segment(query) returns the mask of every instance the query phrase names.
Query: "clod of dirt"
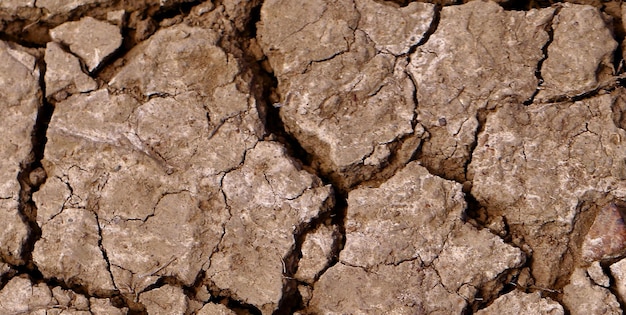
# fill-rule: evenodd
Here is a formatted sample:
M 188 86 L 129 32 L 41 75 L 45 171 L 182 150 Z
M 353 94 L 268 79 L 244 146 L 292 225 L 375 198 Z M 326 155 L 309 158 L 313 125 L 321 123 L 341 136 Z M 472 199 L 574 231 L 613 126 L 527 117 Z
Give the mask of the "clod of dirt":
M 43 8 L 49 11 L 53 15 L 63 13 L 67 13 L 79 7 L 91 4 L 99 4 L 112 3 L 114 0 L 37 0 L 34 5 L 39 8 Z
M 207 303 L 198 311 L 197 315 L 236 315 L 236 313 L 225 306 L 220 304 Z
M 50 96 L 62 90 L 66 90 L 70 94 L 87 92 L 95 90 L 98 86 L 95 81 L 82 71 L 80 64 L 79 59 L 73 55 L 64 51 L 60 45 L 53 42 L 49 42 L 46 47 L 45 55 L 46 69 L 45 77 L 46 89 L 46 97 Z
M 19 213 L 20 185 L 17 179 L 22 163 L 27 164 L 35 157 L 29 155 L 33 148 L 31 141 L 31 133 L 35 125 L 41 93 L 39 86 L 39 71 L 35 64 L 35 57 L 23 51 L 19 46 L 10 44 L 0 41 L 0 73 L 4 74 L 0 80 L 0 97 L 2 101 L 2 114 L 0 118 L 0 123 L 4 128 L 0 142 L 0 221 L 3 226 L 0 230 L 0 257 L 2 261 L 16 265 L 23 264 L 23 246 L 29 234 L 29 227 Z
M 78 21 L 65 23 L 51 30 L 50 35 L 53 40 L 60 42 L 68 46 L 71 51 L 83 60 L 90 72 L 97 68 L 103 60 L 119 48 L 122 42 L 122 37 L 120 33 L 119 28 L 106 22 L 100 21 L 90 17 L 86 17 Z
M 199 99 L 210 97 L 223 91 L 222 89 L 215 90 L 219 87 L 226 88 L 229 83 L 238 83 L 236 77 L 240 70 L 238 60 L 215 45 L 221 36 L 214 30 L 188 26 L 180 24 L 175 26 L 157 31 L 150 39 L 135 47 L 127 56 L 128 62 L 109 83 L 110 87 L 120 90 L 129 90 L 133 87 L 137 88 L 144 96 L 161 95 L 178 96 L 185 93 Z M 211 122 L 217 124 L 229 118 L 228 112 L 220 117 L 211 117 Z M 237 109 L 245 105 L 233 99 L 229 100 Z M 228 108 L 215 106 L 213 110 L 229 110 Z M 175 76 L 176 80 L 168 79 Z M 239 112 L 235 110 L 233 114 Z
M 416 4 L 397 10 L 368 0 L 353 2 L 308 1 L 306 5 L 274 1 L 265 2 L 261 11 L 258 39 L 275 72 L 281 94 L 280 115 L 287 131 L 292 134 L 318 165 L 323 174 L 327 174 L 344 189 L 371 177 L 391 163 L 392 169 L 406 163 L 418 146 L 423 135 L 423 128 L 415 122 L 415 101 L 413 97 L 415 87 L 405 71 L 406 58 L 394 55 L 408 52 L 412 46 L 421 40 L 433 21 L 435 6 L 428 4 Z M 367 12 L 378 12 L 374 16 Z
M 587 273 L 589 277 L 595 284 L 603 287 L 608 288 L 610 284 L 610 280 L 608 276 L 604 273 L 604 271 L 602 267 L 598 261 L 594 261 L 587 269 Z
M 99 227 L 95 214 L 78 208 L 65 208 L 62 212 L 52 218 L 41 226 L 43 238 L 36 243 L 33 253 L 33 260 L 45 277 L 65 279 L 72 284 L 84 286 L 90 294 L 111 294 L 115 288 L 112 278 L 102 252 L 98 245 L 100 241 Z
M 542 49 L 549 39 L 547 30 L 555 10 L 550 8 L 526 12 L 506 11 L 493 2 L 473 1 L 464 5 L 446 7 L 442 9 L 438 28 L 424 45 L 417 47 L 408 69 L 416 84 L 418 121 L 425 127 L 430 136 L 423 146 L 419 158 L 429 170 L 444 177 L 461 181 L 466 181 L 465 167 L 469 160 L 480 124 L 479 112 L 500 107 L 508 103 L 521 103 L 531 98 L 540 82 L 535 74 L 538 64 L 544 57 Z
M 28 312 L 34 310 L 48 307 L 54 305 L 52 298 L 52 293 L 48 287 L 44 284 L 33 285 L 29 279 L 19 277 L 15 277 L 8 282 L 0 292 L 0 311 L 5 314 L 12 314 Z
M 339 232 L 335 226 L 331 227 L 323 225 L 317 229 L 306 234 L 301 250 L 302 254 L 302 258 L 300 259 L 297 272 L 295 276 L 298 280 L 309 283 L 313 283 L 319 274 L 328 264 L 330 260 L 338 238 Z
M 182 314 L 185 314 L 188 306 L 188 299 L 181 288 L 169 285 L 164 285 L 164 286 L 142 293 L 139 300 L 146 308 L 148 314 L 153 315 Z
M 614 124 L 612 109 L 615 103 L 623 102 L 617 95 L 625 91 L 619 89 L 612 95 L 602 95 L 577 102 L 526 106 L 516 105 L 505 106 L 487 118 L 484 131 L 480 135 L 469 170 L 473 178 L 472 193 L 492 217 L 505 217 L 515 244 L 521 240 L 534 252 L 531 266 L 532 274 L 540 287 L 550 287 L 559 277 L 567 276 L 572 269 L 574 262 L 580 260 L 580 247 L 582 242 L 570 242 L 570 236 L 581 213 L 581 201 L 589 198 L 588 202 L 604 202 L 596 198 L 596 192 L 611 195 L 619 199 L 626 195 L 626 188 L 623 181 L 626 176 L 626 164 L 614 162 L 626 160 L 626 149 L 621 139 L 626 139 L 626 132 Z M 574 233 L 584 235 L 585 231 L 578 227 Z
M 610 271 L 612 276 L 615 280 L 615 285 L 616 291 L 621 301 L 626 301 L 626 259 L 623 259 L 615 263 L 610 266 Z
M 555 17 L 552 26 L 554 30 L 553 39 L 547 50 L 547 58 L 542 65 L 541 74 L 544 81 L 535 99 L 539 102 L 566 96 L 575 96 L 595 89 L 611 80 L 614 73 L 613 65 L 613 54 L 618 44 L 615 40 L 606 22 L 606 18 L 597 7 L 576 5 L 566 2 Z
M 596 314 L 622 314 L 621 308 L 616 298 L 608 289 L 595 285 L 587 276 L 584 269 L 576 268 L 571 276 L 570 283 L 563 288 L 563 305 L 569 310 L 571 315 Z
M 431 3 L 413 2 L 401 8 L 396 8 L 390 5 L 373 1 L 355 1 L 356 9 L 360 16 L 358 27 L 374 42 L 377 51 L 382 52 L 389 53 L 396 56 L 408 53 L 410 49 L 420 42 L 430 27 L 434 16 L 434 7 Z
M 390 265 L 382 264 L 368 270 L 361 267 L 352 266 L 342 263 L 338 263 L 323 274 L 315 285 L 315 289 L 306 314 L 340 314 L 349 313 L 357 310 L 373 314 L 423 314 L 440 312 L 444 314 L 460 314 L 467 302 L 459 295 L 449 292 L 441 283 L 436 271 L 432 268 L 424 267 L 419 260 L 401 262 L 397 265 Z
M 287 156 L 284 148 L 277 143 L 267 142 L 259 142 L 255 148 L 247 152 L 243 166 L 225 175 L 222 186 L 230 214 L 230 218 L 225 226 L 225 233 L 216 253 L 211 257 L 211 265 L 207 272 L 208 277 L 219 290 L 228 290 L 237 299 L 256 306 L 265 314 L 270 314 L 276 309 L 283 293 L 284 278 L 289 273 L 286 259 L 296 245 L 294 235 L 305 228 L 310 221 L 325 212 L 329 211 L 333 204 L 331 187 L 323 184 L 319 178 L 299 168 L 298 164 Z
M 230 216 L 219 187 L 223 174 L 239 166 L 248 149 L 254 146 L 264 132 L 246 77 L 241 76 L 236 59 L 228 56 L 207 37 L 216 36 L 210 31 L 179 25 L 157 33 L 147 42 L 131 51 L 128 63 L 112 81 L 113 87 L 118 82 L 123 87 L 114 96 L 105 89 L 86 94 L 76 95 L 56 104 L 56 110 L 48 130 L 48 145 L 44 164 L 50 179 L 34 197 L 38 207 L 38 222 L 45 227 L 52 221 L 61 221 L 60 229 L 71 229 L 80 220 L 68 221 L 75 216 L 93 216 L 96 222 L 90 225 L 95 237 L 80 240 L 83 248 L 97 249 L 82 255 L 66 255 L 63 265 L 38 254 L 36 262 L 40 269 L 58 271 L 54 276 L 67 282 L 78 281 L 82 286 L 96 290 L 110 290 L 111 286 L 100 283 L 106 276 L 88 278 L 91 271 L 79 267 L 87 265 L 111 274 L 116 290 L 133 301 L 146 288 L 164 276 L 174 277 L 186 285 L 192 285 L 200 271 L 205 268 L 223 233 L 223 226 Z M 61 235 L 60 230 L 45 228 L 36 247 L 50 249 L 46 240 Z M 55 248 L 71 248 L 75 239 L 61 238 Z M 172 76 L 186 78 L 190 81 L 165 80 Z M 161 53 L 165 50 L 172 51 L 169 55 Z M 72 215 L 64 215 L 71 208 Z
M 459 313 L 468 302 L 472 302 L 480 286 L 493 279 L 506 269 L 520 266 L 524 261 L 524 254 L 518 249 L 505 244 L 501 239 L 485 230 L 479 231 L 460 220 L 465 204 L 461 190 L 461 185 L 432 175 L 423 167 L 414 162 L 407 166 L 378 188 L 361 188 L 349 192 L 346 228 L 346 244 L 339 258 L 339 263 L 325 272 L 315 286 L 309 306 L 317 313 L 345 313 L 355 309 L 378 313 L 429 313 L 437 311 L 449 313 Z M 401 280 L 404 285 L 397 285 Z
M 525 314 L 548 315 L 564 315 L 564 309 L 559 303 L 554 301 L 549 298 L 542 298 L 539 292 L 529 293 L 525 293 L 516 289 L 515 291 L 503 295 L 494 301 L 490 306 L 475 313 L 477 315 L 510 315 Z
M 88 298 L 83 295 L 75 293 L 70 290 L 65 290 L 57 286 L 50 289 L 45 283 L 34 284 L 27 278 L 19 277 L 15 277 L 8 282 L 0 292 L 0 313 L 5 314 L 66 314 L 85 315 L 89 314 L 100 315 L 109 315 L 126 314 L 127 308 L 118 308 L 112 305 L 110 299 L 106 298 Z
M 590 228 L 583 242 L 581 250 L 582 258 L 586 261 L 590 262 L 604 259 L 620 257 L 626 254 L 626 225 L 621 213 L 625 211 L 624 205 L 619 205 L 611 203 L 601 209 Z

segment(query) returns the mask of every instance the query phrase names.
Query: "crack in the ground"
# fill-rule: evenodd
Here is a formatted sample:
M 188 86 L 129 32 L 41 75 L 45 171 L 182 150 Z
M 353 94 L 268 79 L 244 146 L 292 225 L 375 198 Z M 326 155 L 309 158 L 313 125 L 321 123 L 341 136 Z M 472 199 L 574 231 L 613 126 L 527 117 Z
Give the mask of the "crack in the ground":
M 293 135 L 288 133 L 280 116 L 278 107 L 272 105 L 278 101 L 276 93 L 278 81 L 271 69 L 265 70 L 269 65 L 266 56 L 257 61 L 251 52 L 244 49 L 244 58 L 248 63 L 254 75 L 253 87 L 251 90 L 257 94 L 259 113 L 264 113 L 264 123 L 268 134 L 264 139 L 277 141 L 285 147 L 289 156 L 299 162 L 304 169 L 322 179 L 323 184 L 331 184 L 334 194 L 330 199 L 334 198 L 335 206 L 325 213 L 315 218 L 310 222 L 296 228 L 294 232 L 294 246 L 288 255 L 282 258 L 284 264 L 283 287 L 282 297 L 274 314 L 290 314 L 305 307 L 298 290 L 299 283 L 294 277 L 302 254 L 301 251 L 306 235 L 330 220 L 330 225 L 337 226 L 339 232 L 333 242 L 334 247 L 331 251 L 331 260 L 327 262 L 326 267 L 318 273 L 316 280 L 327 270 L 338 262 L 339 252 L 344 247 L 345 237 L 345 229 L 344 224 L 347 206 L 347 191 L 338 190 L 339 185 L 330 178 L 317 171 L 312 158 Z M 252 18 L 249 22 L 250 35 L 256 36 L 256 23 L 260 21 L 260 5 L 253 10 Z M 231 305 L 237 301 L 229 299 L 227 304 L 232 309 Z M 247 305 L 243 308 L 250 310 L 251 306 Z M 255 308 L 256 312 L 251 313 L 260 312 Z
M 253 71 L 254 81 L 258 88 L 260 113 L 265 112 L 265 127 L 270 135 L 265 139 L 274 139 L 286 147 L 291 157 L 302 162 L 306 170 L 320 177 L 324 183 L 330 183 L 335 191 L 336 204 L 328 213 L 315 219 L 310 223 L 300 227 L 294 233 L 295 242 L 294 249 L 285 258 L 285 275 L 287 279 L 283 288 L 283 297 L 275 314 L 285 314 L 303 308 L 302 301 L 298 297 L 296 280 L 290 279 L 297 270 L 302 245 L 307 234 L 323 224 L 336 225 L 341 233 L 334 240 L 333 257 L 322 271 L 317 275 L 316 280 L 338 262 L 339 253 L 345 244 L 345 223 L 349 188 L 341 189 L 342 185 L 328 175 L 321 174 L 313 164 L 311 156 L 302 148 L 297 139 L 287 132 L 280 116 L 278 108 L 273 107 L 277 85 L 277 79 L 272 73 L 263 70 L 262 59 L 254 62 Z M 45 147 L 47 126 L 55 107 L 44 99 L 38 113 L 32 140 L 34 159 L 26 162 L 19 175 L 21 187 L 20 196 L 20 214 L 31 230 L 25 246 L 23 258 L 28 262 L 22 266 L 14 266 L 19 274 L 28 274 L 30 278 L 53 285 L 58 285 L 87 295 L 84 288 L 64 284 L 55 279 L 44 279 L 32 261 L 32 253 L 35 243 L 41 236 L 41 231 L 36 221 L 36 207 L 32 199 L 32 194 L 37 191 L 42 183 L 34 184 L 28 181 L 29 174 L 34 170 L 41 167 Z M 105 80 L 109 70 L 115 68 L 114 63 L 124 57 L 137 43 L 128 26 L 124 26 L 123 35 L 124 42 L 121 48 L 103 62 L 92 75 Z M 185 17 L 194 6 L 205 1 L 193 1 L 151 14 L 149 18 L 157 22 L 180 16 Z M 253 314 L 261 314 L 258 308 L 233 299 L 223 293 L 214 296 L 210 301 L 225 304 L 232 309 L 243 310 Z M 573 97 L 558 98 L 553 101 L 575 101 L 594 96 L 609 89 L 613 90 L 621 85 L 625 77 L 617 77 L 615 82 L 610 82 L 595 89 Z M 425 43 L 436 30 L 439 22 L 442 5 L 438 3 L 435 7 L 435 17 L 424 37 L 405 54 L 408 61 L 417 48 Z M 550 38 L 542 49 L 545 57 L 539 61 L 535 74 L 539 83 L 537 89 L 525 105 L 533 104 L 535 97 L 542 85 L 541 70 L 542 63 L 547 59 L 547 49 L 553 38 L 552 20 L 550 20 Z M 478 118 L 479 123 L 465 168 L 466 175 L 478 138 L 485 126 L 483 119 Z M 471 209 L 480 211 L 480 205 L 464 186 L 470 217 L 479 218 L 478 214 L 472 215 Z M 156 289 L 174 280 L 162 276 L 150 289 Z M 69 14 L 75 19 L 89 12 L 91 7 L 84 7 Z M 99 244 L 110 271 L 110 266 L 106 253 L 101 245 L 102 238 L 100 225 L 98 221 L 100 239 Z M 504 289 L 496 297 L 509 292 L 517 286 L 513 285 Z M 486 307 L 491 302 L 482 301 L 481 306 L 471 306 L 474 310 Z M 43 83 L 45 70 L 41 70 L 41 87 L 45 96 L 45 87 Z M 57 25 L 41 22 L 38 27 L 52 28 Z M 24 46 L 39 47 L 37 43 L 22 41 Z M 133 309 L 129 314 L 145 314 L 145 310 Z M 204 282 L 206 275 L 202 271 L 196 283 Z M 15 42 L 19 42 L 17 38 L 10 38 L 5 34 L 0 39 L 8 39 Z M 251 19 L 252 25 L 260 20 L 260 16 Z M 530 259 L 517 270 L 528 266 Z M 396 0 L 407 6 L 409 1 Z M 403 138 L 397 141 L 399 146 L 404 142 Z M 249 39 L 255 38 L 256 28 Z M 395 150 L 393 150 L 390 160 L 394 157 Z M 45 69 L 45 65 L 40 65 L 40 69 Z M 417 97 L 413 96 L 418 107 Z M 477 220 L 482 226 L 486 223 Z M 623 308 L 625 302 L 620 301 Z M 552 18 L 558 14 L 557 10 Z
M 37 208 L 32 198 L 33 194 L 38 191 L 40 187 L 45 181 L 45 177 L 40 179 L 38 183 L 32 183 L 30 179 L 30 174 L 35 170 L 42 169 L 42 161 L 47 140 L 46 134 L 48 126 L 54 110 L 54 106 L 45 99 L 45 84 L 44 79 L 46 68 L 42 58 L 37 59 L 37 67 L 40 73 L 39 80 L 39 84 L 41 93 L 39 106 L 36 119 L 31 134 L 31 152 L 28 158 L 22 162 L 21 170 L 18 174 L 18 180 L 20 184 L 19 200 L 18 211 L 22 219 L 29 226 L 29 233 L 27 239 L 23 245 L 21 258 L 24 262 L 25 270 L 30 270 L 34 272 L 38 272 L 32 261 L 32 255 L 35 244 L 41 236 L 41 229 L 37 222 Z
M 548 34 L 548 39 L 542 48 L 542 52 L 543 56 L 538 62 L 535 71 L 535 76 L 538 82 L 537 87 L 529 99 L 523 102 L 524 105 L 529 105 L 533 104 L 536 96 L 542 88 L 544 81 L 542 74 L 542 68 L 543 64 L 549 57 L 548 53 L 548 49 L 554 39 L 554 28 L 553 24 L 554 20 L 558 15 L 560 11 L 561 7 L 557 7 L 549 20 L 545 26 L 545 30 Z

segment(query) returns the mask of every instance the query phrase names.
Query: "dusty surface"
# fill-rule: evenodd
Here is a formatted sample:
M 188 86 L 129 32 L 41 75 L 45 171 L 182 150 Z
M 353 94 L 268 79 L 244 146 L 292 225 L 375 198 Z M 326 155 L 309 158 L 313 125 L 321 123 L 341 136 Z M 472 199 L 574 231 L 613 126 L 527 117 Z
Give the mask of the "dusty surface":
M 0 314 L 622 314 L 626 301 L 626 100 L 623 75 L 624 28 L 620 3 L 521 3 L 478 1 L 391 2 L 370 0 L 262 1 L 205 1 L 13 0 L 0 2 L 0 95 L 3 100 L 0 178 Z

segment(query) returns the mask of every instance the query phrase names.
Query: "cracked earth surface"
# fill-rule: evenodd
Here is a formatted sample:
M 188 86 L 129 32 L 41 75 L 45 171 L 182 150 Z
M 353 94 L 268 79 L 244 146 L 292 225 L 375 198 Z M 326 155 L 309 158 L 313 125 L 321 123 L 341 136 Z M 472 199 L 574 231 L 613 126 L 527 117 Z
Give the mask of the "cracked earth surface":
M 357 0 L 156 1 L 84 0 L 10 0 L 0 2 L 0 88 L 3 134 L 0 145 L 0 314 L 622 314 L 626 301 L 626 114 L 622 10 L 620 2 L 559 3 L 470 1 L 466 3 Z

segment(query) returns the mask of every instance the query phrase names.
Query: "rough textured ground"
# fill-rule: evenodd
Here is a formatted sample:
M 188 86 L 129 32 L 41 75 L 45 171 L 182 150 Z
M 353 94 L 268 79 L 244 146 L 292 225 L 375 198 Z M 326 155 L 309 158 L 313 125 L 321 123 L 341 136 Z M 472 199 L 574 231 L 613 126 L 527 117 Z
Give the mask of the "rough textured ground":
M 437 1 L 433 3 L 373 0 L 135 1 L 107 0 L 0 0 L 0 131 L 0 314 L 622 314 L 626 302 L 626 86 L 623 57 L 624 29 L 620 2 L 554 3 L 542 2 Z

